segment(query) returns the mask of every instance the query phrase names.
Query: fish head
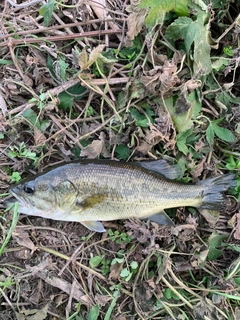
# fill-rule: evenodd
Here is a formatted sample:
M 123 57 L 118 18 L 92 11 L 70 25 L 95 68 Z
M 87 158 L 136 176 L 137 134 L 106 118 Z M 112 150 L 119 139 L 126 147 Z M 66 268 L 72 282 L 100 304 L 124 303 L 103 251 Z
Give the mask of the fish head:
M 18 208 L 19 213 L 30 215 L 39 216 L 46 218 L 57 219 L 61 219 L 63 214 L 71 209 L 71 207 L 75 204 L 77 197 L 77 191 L 74 185 L 71 181 L 65 179 L 61 179 L 61 176 L 55 177 L 50 177 L 40 176 L 35 179 L 21 183 L 15 186 L 10 189 L 10 193 L 14 196 L 18 203 Z

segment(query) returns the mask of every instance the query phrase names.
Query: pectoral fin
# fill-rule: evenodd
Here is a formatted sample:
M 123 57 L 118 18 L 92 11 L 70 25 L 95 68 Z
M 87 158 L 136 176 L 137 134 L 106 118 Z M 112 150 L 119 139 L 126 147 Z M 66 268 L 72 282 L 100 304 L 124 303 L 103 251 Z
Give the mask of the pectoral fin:
M 106 231 L 101 222 L 97 221 L 81 221 L 79 222 L 87 228 L 93 231 L 98 232 L 104 232 Z
M 167 225 L 174 226 L 174 223 L 173 222 L 169 217 L 163 210 L 162 212 L 155 214 L 147 218 L 151 221 L 156 223 L 160 225 Z

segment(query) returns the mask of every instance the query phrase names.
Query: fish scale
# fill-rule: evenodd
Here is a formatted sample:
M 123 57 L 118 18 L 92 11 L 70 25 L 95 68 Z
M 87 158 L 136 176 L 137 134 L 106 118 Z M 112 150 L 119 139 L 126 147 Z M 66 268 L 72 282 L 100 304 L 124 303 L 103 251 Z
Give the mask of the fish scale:
M 161 160 L 153 162 L 153 172 L 151 168 L 151 163 L 128 163 L 105 160 L 81 160 L 77 162 L 65 164 L 22 182 L 9 190 L 19 203 L 19 212 L 26 214 L 64 221 L 78 221 L 91 230 L 103 232 L 105 229 L 99 220 L 103 221 L 132 218 L 147 218 L 160 224 L 173 224 L 171 220 L 163 210 L 169 208 L 184 206 L 202 207 L 211 209 L 221 206 L 224 199 L 223 192 L 236 185 L 234 174 L 222 175 L 202 181 L 196 184 L 187 184 L 176 182 L 167 178 L 172 175 L 170 171 L 174 169 L 164 164 Z

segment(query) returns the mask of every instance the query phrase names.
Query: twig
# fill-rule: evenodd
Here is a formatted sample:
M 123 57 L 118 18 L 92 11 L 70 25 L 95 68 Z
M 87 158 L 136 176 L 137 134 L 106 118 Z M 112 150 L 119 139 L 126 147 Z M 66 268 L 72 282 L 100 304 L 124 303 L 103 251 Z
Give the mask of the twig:
M 11 1 L 12 0 L 7 0 L 8 3 L 13 6 L 20 9 L 23 8 L 24 8 L 34 5 L 43 1 L 44 0 L 34 0 L 30 2 L 26 3 L 26 2 L 21 4 L 17 4 Z
M 53 137 L 57 136 L 60 132 L 64 132 L 66 135 L 67 136 L 81 149 L 83 149 L 83 147 L 79 141 L 81 139 L 77 138 L 76 138 L 70 133 L 65 129 L 67 129 L 73 125 L 73 123 L 69 124 L 68 126 L 64 127 L 60 124 L 57 118 L 53 115 L 49 114 L 49 118 L 60 128 L 60 131 L 58 131 L 54 134 L 49 137 L 45 142 L 46 144 L 49 140 L 53 139 Z
M 56 25 L 49 27 L 42 27 L 38 29 L 35 29 L 17 32 L 13 32 L 9 34 L 5 34 L 0 37 L 0 40 L 6 39 L 13 36 L 17 36 L 34 34 L 46 32 L 55 30 L 69 28 L 76 27 L 80 26 L 91 25 L 95 23 L 101 23 L 111 21 L 113 21 L 114 20 L 109 18 L 103 21 L 99 19 L 95 19 L 82 22 L 77 22 L 61 25 Z M 126 22 L 125 21 L 124 17 L 123 19 L 118 19 L 120 20 L 124 22 Z
M 57 96 L 58 95 L 62 92 L 79 83 L 79 79 L 72 79 L 68 81 L 55 88 L 48 90 L 45 94 L 47 99 L 53 96 Z M 37 101 L 33 103 L 26 103 L 14 109 L 9 111 L 8 113 L 12 115 L 17 114 L 16 116 L 20 116 L 25 110 L 32 107 L 36 105 Z M 129 81 L 133 81 L 135 79 L 126 77 L 124 78 L 113 78 L 109 80 L 109 84 L 116 84 L 125 83 Z M 91 82 L 92 84 L 97 86 L 105 84 L 107 82 L 103 79 L 92 79 Z M 7 80 L 10 82 L 12 81 Z
M 8 298 L 7 296 L 1 288 L 0 286 L 0 292 L 1 294 L 4 298 L 13 311 L 15 312 L 15 310 L 11 302 Z
M 111 34 L 118 34 L 122 33 L 122 29 L 119 29 L 115 30 L 106 30 L 92 31 L 79 33 L 75 33 L 70 35 L 52 36 L 40 38 L 36 38 L 16 39 L 12 39 L 10 40 L 13 45 L 25 44 L 32 43 L 37 43 L 45 41 L 53 42 L 58 41 L 62 41 L 80 38 L 87 37 L 93 37 L 97 36 L 98 37 L 102 35 Z M 0 44 L 0 47 L 6 46 L 10 45 L 8 41 L 4 41 L 4 42 Z
M 87 139 L 86 138 L 100 130 L 108 124 L 116 115 L 115 113 L 114 115 L 107 120 L 98 127 L 90 132 L 80 137 L 80 141 L 81 140 Z M 124 108 L 120 110 L 116 113 L 118 114 L 126 110 L 126 108 Z

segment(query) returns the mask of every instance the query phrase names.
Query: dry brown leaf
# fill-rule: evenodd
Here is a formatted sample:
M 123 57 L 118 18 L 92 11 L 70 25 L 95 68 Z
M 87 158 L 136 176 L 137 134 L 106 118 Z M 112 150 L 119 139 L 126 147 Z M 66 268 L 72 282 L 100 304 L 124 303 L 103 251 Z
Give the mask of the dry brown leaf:
M 106 0 L 87 0 L 88 5 L 90 5 L 95 14 L 99 19 L 100 20 L 105 21 L 112 18 L 108 13 L 106 2 Z M 112 21 L 108 21 L 107 23 L 113 31 L 114 34 L 114 30 L 119 29 L 118 25 L 114 22 Z M 116 34 L 116 35 L 121 42 L 121 39 L 122 35 Z M 114 5 L 115 7 L 115 2 Z
M 192 104 L 188 101 L 187 96 L 188 95 L 194 90 L 200 86 L 202 86 L 201 85 L 200 81 L 193 80 L 191 79 L 186 82 L 181 89 L 181 93 L 179 97 L 176 102 L 175 106 L 176 110 L 176 114 L 178 114 L 180 115 L 185 113 L 191 108 Z
M 105 46 L 106 45 L 98 45 L 97 47 L 92 50 L 89 56 L 88 64 L 88 68 L 98 59 L 103 50 Z
M 195 181 L 197 177 L 198 178 L 202 173 L 204 168 L 204 165 L 206 161 L 206 157 L 203 157 L 199 163 L 197 165 L 191 172 L 192 178 L 193 176 L 193 181 Z
M 128 40 L 133 40 L 138 34 L 141 30 L 142 28 L 145 24 L 145 19 L 149 9 L 141 9 L 139 8 L 140 0 L 130 0 L 130 5 L 127 5 L 126 7 L 126 11 L 131 14 L 129 14 L 127 20 L 128 28 L 127 37 L 128 35 Z
M 177 72 L 177 65 L 175 65 L 173 61 L 166 60 L 162 66 L 155 66 L 155 68 L 149 71 L 149 70 L 144 72 L 145 75 L 141 76 L 140 80 L 142 83 L 151 94 L 157 95 L 160 93 L 165 96 L 170 94 L 173 90 L 175 86 L 180 84 L 180 80 L 177 75 L 176 70 Z
M 26 58 L 26 63 L 28 66 L 32 66 L 33 64 L 37 64 L 39 60 L 36 56 L 31 56 L 28 54 Z
M 219 211 L 204 209 L 198 209 L 198 210 L 201 214 L 204 217 L 211 227 L 214 227 L 219 219 L 220 215 Z
M 181 237 L 183 241 L 187 241 L 190 234 L 191 236 L 196 230 L 196 226 L 191 224 L 186 224 L 184 225 L 180 225 L 173 228 L 172 234 L 178 237 Z
M 7 106 L 5 100 L 1 94 L 0 95 L 0 110 L 2 111 L 3 119 L 5 122 L 5 118 L 7 114 Z M 0 119 L 2 118 L 0 113 Z
M 108 295 L 101 295 L 97 293 L 95 296 L 95 302 L 101 306 L 105 306 L 111 299 L 112 301 L 112 297 Z
M 141 140 L 139 145 L 138 145 L 136 149 L 137 151 L 142 153 L 144 155 L 148 154 L 148 152 L 150 152 L 152 148 L 152 145 L 151 145 L 145 141 L 143 140 Z
M 124 225 L 129 228 L 133 231 L 133 235 L 132 233 L 131 238 L 136 239 L 141 243 L 145 243 L 148 240 L 152 238 L 152 236 L 151 232 L 143 222 L 137 220 L 131 219 L 127 220 Z
M 164 146 L 164 149 L 169 149 L 173 150 L 175 146 L 176 140 L 176 132 L 174 126 L 170 117 L 167 113 L 163 113 L 160 117 L 155 119 L 156 123 L 157 124 L 151 125 L 150 126 L 150 131 L 147 132 L 145 138 L 146 143 L 150 145 L 151 147 L 159 143 L 160 142 L 162 142 Z
M 119 279 L 121 270 L 122 270 L 122 267 L 123 263 L 120 263 L 116 262 L 115 264 L 111 265 L 110 269 L 109 280 L 115 280 Z
M 164 95 L 165 95 L 170 92 L 171 93 L 176 84 L 178 85 L 180 84 L 180 80 L 177 75 L 176 73 L 177 69 L 177 67 L 174 63 L 167 60 L 167 61 L 164 62 L 163 69 L 162 73 L 160 77 L 161 84 L 160 88 L 160 92 Z
M 28 249 L 24 249 L 14 252 L 14 256 L 16 259 L 29 260 L 32 256 L 31 251 Z
M 164 137 L 163 133 L 158 130 L 154 125 L 150 125 L 150 130 L 146 135 L 145 139 L 148 144 L 152 145 L 152 146 L 157 144 L 161 141 L 164 141 Z
M 36 146 L 43 146 L 45 144 L 46 138 L 44 134 L 35 126 L 34 127 L 34 141 Z
M 186 218 L 187 225 L 188 224 L 195 226 L 196 229 L 198 225 L 197 221 L 198 220 L 190 215 Z
M 145 24 L 146 10 L 142 9 L 138 9 L 137 11 L 130 14 L 127 19 L 128 29 L 127 35 L 129 39 L 129 40 L 133 40 L 139 33 Z M 130 42 L 127 44 L 130 45 Z
M 102 131 L 100 134 L 100 140 L 96 140 L 92 141 L 92 143 L 86 147 L 82 149 L 81 153 L 81 157 L 85 157 L 91 159 L 93 159 L 99 157 L 103 149 L 104 144 L 105 140 L 105 135 Z
M 206 298 L 203 298 L 197 303 L 194 305 L 193 315 L 194 313 L 194 319 L 216 319 L 221 320 L 226 319 L 226 318 L 222 316 L 214 305 L 213 305 L 212 301 L 205 297 Z
M 75 287 L 73 293 L 72 290 L 72 283 L 68 282 L 67 281 L 55 276 L 50 275 L 48 271 L 46 270 L 44 270 L 37 273 L 36 274 L 39 278 L 43 279 L 45 282 L 54 287 L 56 287 L 63 291 L 69 295 L 72 293 L 72 297 L 77 301 L 79 302 L 80 301 L 84 303 L 87 303 L 85 302 L 89 300 L 88 299 L 80 289 L 80 286 L 76 283 L 75 282 Z
M 98 45 L 97 47 L 93 49 L 88 58 L 88 54 L 84 48 L 79 56 L 79 65 L 81 69 L 81 70 L 85 70 L 89 68 L 99 57 L 103 50 L 105 46 L 106 45 Z
M 195 147 L 195 151 L 197 152 L 202 150 L 205 145 L 205 143 L 203 141 L 204 137 L 201 137 L 199 141 L 195 142 L 194 147 Z
M 86 50 L 84 49 L 83 49 L 78 58 L 78 62 L 81 69 L 83 70 L 87 69 L 88 55 Z
M 95 130 L 101 125 L 100 122 L 96 121 L 95 122 L 91 122 L 88 124 L 84 124 L 81 131 L 81 135 L 84 135 L 89 133 Z
M 152 64 L 155 65 L 159 66 L 163 66 L 166 60 L 167 62 L 168 58 L 167 56 L 163 54 L 159 54 L 157 53 L 153 50 L 149 51 L 148 50 L 147 57 L 150 62 L 151 61 Z
M 48 314 L 49 304 L 45 305 L 42 309 L 39 310 L 37 309 L 25 310 L 24 309 L 20 312 L 22 313 L 15 313 L 16 317 L 17 320 L 43 320 L 47 318 Z
M 31 80 L 31 76 L 30 78 L 27 74 L 25 74 L 23 79 L 24 83 L 25 86 L 31 88 L 32 88 L 33 84 L 34 84 L 32 78 Z
M 4 131 L 6 127 L 9 123 L 7 122 L 5 117 L 0 111 L 0 130 L 3 131 Z
M 142 29 L 145 24 L 145 20 L 148 10 L 146 9 L 142 9 L 138 8 L 138 4 L 141 2 L 137 0 L 138 1 L 131 0 L 131 5 L 127 6 L 126 9 L 127 12 L 130 12 L 127 19 L 128 30 L 127 35 L 128 39 L 127 40 L 127 45 L 131 46 L 131 41 L 137 36 Z
M 240 240 L 240 212 L 235 215 L 236 217 L 236 226 L 234 234 L 234 238 L 238 240 Z
M 25 231 L 21 228 L 16 228 L 14 232 L 13 233 L 13 238 L 15 238 L 16 242 L 20 245 L 25 247 L 29 249 L 33 252 L 37 249 L 37 248 L 29 237 L 29 236 L 28 232 Z

